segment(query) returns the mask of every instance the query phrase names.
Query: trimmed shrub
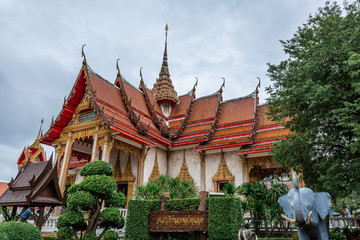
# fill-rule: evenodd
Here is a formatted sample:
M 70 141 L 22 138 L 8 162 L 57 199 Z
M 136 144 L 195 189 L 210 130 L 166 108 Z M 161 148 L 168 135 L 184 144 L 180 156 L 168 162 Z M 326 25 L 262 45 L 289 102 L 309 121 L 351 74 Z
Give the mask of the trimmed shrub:
M 112 166 L 107 163 L 107 162 L 99 160 L 97 160 L 89 164 L 85 165 L 80 171 L 80 175 L 82 176 L 99 175 L 105 175 L 110 176 L 113 174 L 113 170 Z
M 58 228 L 57 235 L 58 239 L 61 240 L 66 240 L 73 239 L 74 237 L 74 231 L 69 227 L 60 227 L 62 228 Z
M 199 198 L 189 198 L 187 199 L 170 199 L 165 202 L 165 209 L 169 211 L 173 211 L 190 210 L 197 210 L 197 209 L 199 205 Z
M 228 240 L 237 239 L 239 229 L 241 228 L 242 216 L 241 202 L 239 198 L 229 197 L 223 197 L 219 198 L 207 198 L 207 205 L 209 210 L 208 231 L 209 240 Z
M 110 198 L 109 197 L 106 201 L 106 206 L 111 206 L 119 208 L 121 208 L 125 207 L 126 203 L 126 197 L 123 193 L 119 192 L 118 193 L 114 192 L 113 193 Z
M 149 231 L 149 227 L 148 216 L 151 210 L 159 210 L 160 206 L 160 200 L 130 200 L 128 206 L 128 217 L 127 217 L 125 234 L 127 240 L 144 240 L 153 239 Z
M 29 223 L 21 222 L 9 221 L 11 222 L 4 222 L 0 224 L 0 239 L 5 240 L 35 240 L 42 240 L 41 232 L 40 232 L 38 228 L 33 225 Z
M 43 240 L 57 240 L 56 236 L 45 236 L 44 235 Z
M 84 225 L 84 217 L 81 211 L 67 208 L 64 213 L 60 215 L 56 224 L 58 228 L 62 228 L 65 227 L 69 228 L 70 226 L 77 230 L 84 230 L 84 226 L 86 228 Z
M 87 191 L 94 195 L 95 196 L 97 196 L 101 198 L 106 198 L 110 197 L 115 190 L 116 188 L 116 184 L 115 180 L 111 177 L 103 175 L 93 175 L 89 176 L 80 183 L 79 183 L 81 190 Z
M 105 208 L 100 214 L 99 219 L 99 226 L 103 228 L 117 228 L 119 229 L 123 227 L 125 223 L 124 219 L 120 214 L 119 209 L 115 207 L 107 207 L 109 208 Z
M 77 209 L 79 208 L 84 211 L 86 211 L 92 208 L 92 206 L 96 204 L 96 200 L 94 196 L 89 192 L 85 191 L 76 191 L 78 192 L 71 193 L 68 197 L 66 202 L 68 207 L 73 209 Z
M 117 240 L 118 238 L 118 233 L 114 231 L 107 231 L 103 236 L 101 239 L 102 240 Z
M 96 240 L 98 239 L 96 234 L 93 232 L 89 232 L 87 233 L 83 236 L 82 240 Z

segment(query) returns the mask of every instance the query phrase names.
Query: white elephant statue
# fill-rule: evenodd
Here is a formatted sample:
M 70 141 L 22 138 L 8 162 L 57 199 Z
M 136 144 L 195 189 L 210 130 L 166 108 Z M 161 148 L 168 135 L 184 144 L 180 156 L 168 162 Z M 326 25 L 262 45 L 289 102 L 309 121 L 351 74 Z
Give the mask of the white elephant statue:
M 329 240 L 329 213 L 331 206 L 331 198 L 330 194 L 323 192 L 314 193 L 310 188 L 299 188 L 299 184 L 296 175 L 293 180 L 294 186 L 287 194 L 280 197 L 278 202 L 283 209 L 286 215 L 282 215 L 284 219 L 296 225 L 298 234 L 300 240 Z

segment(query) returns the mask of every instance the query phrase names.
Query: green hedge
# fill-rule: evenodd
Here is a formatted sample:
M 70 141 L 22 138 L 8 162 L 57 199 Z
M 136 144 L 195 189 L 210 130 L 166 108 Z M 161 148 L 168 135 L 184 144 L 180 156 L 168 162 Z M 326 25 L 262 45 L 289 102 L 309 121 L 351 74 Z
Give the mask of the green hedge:
M 187 199 L 170 199 L 165 202 L 165 209 L 168 211 L 173 211 L 190 210 L 197 210 L 197 209 L 199 205 L 199 198 L 189 198 Z
M 219 198 L 207 198 L 207 204 L 209 212 L 208 229 L 208 234 L 209 240 L 230 240 L 237 239 L 239 229 L 241 228 L 242 216 L 242 212 L 241 203 L 239 198 L 229 197 L 223 197 Z
M 29 223 L 12 221 L 10 222 L 2 222 L 0 225 L 0 239 L 3 240 L 29 240 L 27 239 L 36 240 L 41 240 L 43 239 L 40 232 L 38 228 L 33 225 Z
M 127 240 L 141 240 L 156 239 L 150 234 L 149 229 L 148 216 L 151 210 L 159 210 L 160 206 L 160 200 L 130 200 L 128 204 L 128 216 L 126 222 L 126 228 L 125 232 Z
M 225 197 L 221 198 L 208 198 L 206 202 L 209 212 L 209 227 L 208 225 L 209 233 L 209 240 L 228 240 L 237 239 L 238 232 L 241 227 L 242 217 L 242 212 L 240 199 L 231 197 Z M 156 234 L 149 233 L 149 227 L 148 216 L 151 210 L 159 210 L 160 206 L 160 200 L 130 200 L 128 207 L 128 217 L 126 223 L 126 240 L 147 240 L 156 239 Z M 171 199 L 166 201 L 165 209 L 169 211 L 194 210 L 197 210 L 199 203 L 199 198 L 191 198 L 189 199 Z M 198 233 L 167 233 L 167 240 L 184 239 L 198 239 Z

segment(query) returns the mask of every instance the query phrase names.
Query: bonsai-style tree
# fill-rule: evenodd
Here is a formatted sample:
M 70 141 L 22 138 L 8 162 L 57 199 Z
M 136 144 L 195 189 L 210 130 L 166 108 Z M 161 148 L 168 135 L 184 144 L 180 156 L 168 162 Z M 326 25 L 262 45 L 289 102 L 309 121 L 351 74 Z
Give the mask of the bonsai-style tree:
M 84 166 L 80 172 L 80 175 L 86 177 L 83 181 L 70 187 L 68 191 L 67 202 L 67 208 L 63 214 L 59 217 L 57 224 L 58 229 L 59 229 L 57 234 L 59 239 L 101 239 L 105 233 L 111 228 L 122 228 L 124 225 L 124 219 L 120 214 L 118 207 L 124 207 L 126 203 L 126 197 L 121 193 L 115 193 L 116 185 L 115 181 L 111 176 L 113 173 L 113 169 L 110 164 L 103 161 L 95 161 Z M 97 227 L 104 228 L 98 238 L 95 233 Z M 85 217 L 82 211 L 86 212 Z M 86 234 L 82 234 L 84 230 Z

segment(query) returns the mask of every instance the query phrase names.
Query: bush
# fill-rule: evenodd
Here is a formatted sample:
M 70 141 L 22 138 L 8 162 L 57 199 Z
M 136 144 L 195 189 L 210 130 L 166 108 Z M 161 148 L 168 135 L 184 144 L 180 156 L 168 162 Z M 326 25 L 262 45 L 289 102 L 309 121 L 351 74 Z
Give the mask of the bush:
M 108 176 L 102 175 L 93 175 L 89 176 L 80 183 L 79 183 L 81 190 L 87 191 L 91 193 L 93 195 L 102 198 L 109 198 L 115 190 L 116 188 L 116 183 L 114 179 Z
M 127 240 L 142 240 L 153 239 L 149 231 L 149 227 L 148 216 L 151 210 L 159 210 L 160 206 L 160 200 L 130 200 L 128 206 L 128 215 L 126 225 L 125 235 Z
M 33 225 L 29 223 L 10 221 L 12 222 L 4 222 L 0 224 L 0 239 L 5 240 L 42 240 L 41 231 Z
M 45 236 L 44 235 L 43 240 L 57 240 L 56 236 Z
M 96 240 L 98 239 L 96 234 L 93 232 L 89 232 L 87 233 L 83 236 L 82 240 Z
M 188 199 L 170 199 L 165 202 L 165 209 L 168 211 L 173 211 L 190 210 L 197 210 L 197 209 L 199 205 L 199 198 L 190 198 Z
M 125 223 L 124 219 L 120 214 L 119 209 L 115 207 L 107 207 L 109 208 L 105 208 L 100 214 L 99 219 L 99 226 L 103 228 L 117 228 L 119 229 L 123 227 Z
M 104 161 L 98 160 L 96 161 L 95 161 L 90 164 L 85 165 L 81 170 L 80 173 L 81 176 L 102 175 L 104 175 L 111 176 L 113 173 L 113 169 L 111 165 Z
M 60 215 L 56 224 L 58 228 L 62 228 L 66 227 L 69 228 L 70 226 L 76 230 L 84 230 L 84 228 L 86 229 L 84 225 L 84 217 L 81 211 L 67 208 L 64 213 Z
M 69 208 L 76 209 L 80 208 L 81 210 L 86 211 L 90 209 L 95 203 L 96 205 L 96 200 L 94 196 L 89 192 L 83 191 L 78 191 L 73 193 L 72 193 L 68 196 L 67 201 L 67 205 Z
M 58 226 L 57 236 L 59 240 L 66 240 L 73 239 L 74 235 L 74 231 L 69 227 L 63 227 L 59 228 Z
M 113 193 L 106 201 L 106 207 L 111 206 L 119 208 L 121 208 L 125 207 L 126 203 L 126 197 L 123 193 L 119 192 L 118 193 L 114 192 Z
M 103 236 L 101 239 L 102 240 L 117 240 L 118 238 L 118 233 L 114 231 L 107 231 Z
M 208 228 L 208 232 L 209 240 L 228 240 L 237 239 L 239 229 L 241 228 L 242 216 L 241 204 L 240 199 L 232 197 L 224 197 L 220 198 L 207 198 L 207 204 L 209 211 Z

